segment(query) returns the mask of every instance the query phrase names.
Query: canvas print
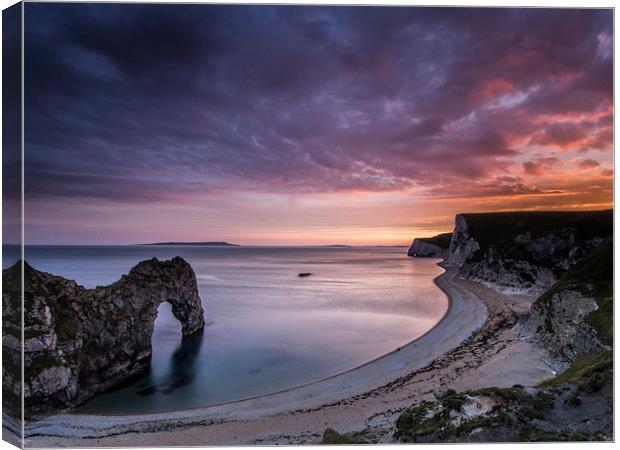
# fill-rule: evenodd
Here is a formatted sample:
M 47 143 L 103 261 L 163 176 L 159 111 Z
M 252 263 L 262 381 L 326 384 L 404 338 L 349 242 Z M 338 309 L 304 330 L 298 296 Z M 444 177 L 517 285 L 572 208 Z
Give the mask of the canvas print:
M 2 383 L 3 439 L 22 448 L 88 447 L 613 441 L 613 9 L 547 8 L 24 2 L 3 10 L 3 164 Z

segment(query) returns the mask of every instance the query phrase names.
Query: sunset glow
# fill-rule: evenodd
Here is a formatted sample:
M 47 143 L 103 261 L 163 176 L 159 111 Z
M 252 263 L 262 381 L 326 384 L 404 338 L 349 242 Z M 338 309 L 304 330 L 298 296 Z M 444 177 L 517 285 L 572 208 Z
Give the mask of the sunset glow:
M 225 241 L 250 245 L 409 244 L 413 238 L 451 230 L 455 213 L 518 210 L 587 210 L 613 207 L 613 27 L 611 10 L 398 8 L 251 6 L 64 4 L 27 3 L 25 9 L 26 242 L 32 244 L 121 244 L 163 241 Z

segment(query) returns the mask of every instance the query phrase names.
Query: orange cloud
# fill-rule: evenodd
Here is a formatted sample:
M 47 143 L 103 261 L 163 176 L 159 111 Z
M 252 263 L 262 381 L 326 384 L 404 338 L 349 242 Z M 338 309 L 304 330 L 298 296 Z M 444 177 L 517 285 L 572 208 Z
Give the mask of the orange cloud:
M 546 170 L 547 170 L 560 163 L 560 159 L 556 157 L 544 157 L 534 160 L 525 162 L 522 164 L 525 173 L 531 175 L 539 176 L 544 174 Z
M 600 163 L 592 159 L 586 159 L 579 162 L 579 168 L 587 170 L 596 168 L 600 166 Z

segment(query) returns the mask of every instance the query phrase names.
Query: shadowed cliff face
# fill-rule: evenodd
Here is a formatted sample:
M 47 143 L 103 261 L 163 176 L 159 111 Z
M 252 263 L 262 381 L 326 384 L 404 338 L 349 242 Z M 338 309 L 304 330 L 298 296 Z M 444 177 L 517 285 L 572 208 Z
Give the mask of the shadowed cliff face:
M 549 350 L 552 355 L 569 364 L 579 357 L 611 350 L 613 343 L 613 243 L 609 242 L 593 250 L 566 273 L 532 305 L 531 313 L 523 325 L 523 333 L 527 338 L 532 338 Z
M 204 329 L 204 313 L 198 291 L 195 275 L 190 265 L 178 257 L 161 263 L 156 258 L 139 263 L 118 281 L 108 286 L 87 289 L 70 280 L 39 271 L 24 263 L 24 327 L 25 416 L 30 419 L 40 417 L 81 403 L 96 394 L 130 378 L 148 367 L 152 351 L 151 343 L 158 307 L 163 302 L 170 302 L 174 316 L 181 322 L 184 337 L 194 335 Z M 20 318 L 16 314 L 20 307 L 19 284 L 20 262 L 3 272 L 3 328 Z M 3 346 L 6 360 L 15 362 L 16 366 L 21 357 L 20 342 L 18 337 L 4 331 Z M 19 393 L 18 376 L 11 375 L 11 364 L 3 364 L 3 382 L 5 391 Z
M 455 442 L 613 440 L 613 210 L 581 212 L 523 212 L 456 215 L 454 231 L 446 258 L 449 264 L 458 268 L 461 276 L 498 287 L 542 293 L 533 304 L 531 310 L 512 330 L 523 338 L 533 341 L 547 350 L 552 358 L 545 360 L 562 373 L 533 387 L 489 388 L 459 393 L 450 390 L 436 397 L 435 401 L 414 405 L 398 417 L 394 436 L 398 441 L 437 443 Z
M 452 237 L 452 233 L 446 233 L 428 238 L 415 238 L 408 251 L 408 256 L 417 257 L 437 257 L 446 258 L 448 254 Z
M 465 214 L 458 214 L 455 219 L 455 227 L 447 257 L 448 263 L 459 268 L 461 275 L 505 289 L 513 289 L 539 295 L 550 287 L 569 269 L 596 247 L 611 241 L 613 233 L 613 210 L 573 212 L 520 212 Z

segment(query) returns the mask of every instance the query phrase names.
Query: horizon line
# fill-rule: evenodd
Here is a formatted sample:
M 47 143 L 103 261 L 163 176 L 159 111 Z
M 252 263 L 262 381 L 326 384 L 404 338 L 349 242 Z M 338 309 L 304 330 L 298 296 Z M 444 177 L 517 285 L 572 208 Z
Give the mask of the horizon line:
M 359 247 L 406 247 L 412 245 L 407 243 L 401 244 L 235 244 L 229 243 L 229 245 L 201 245 L 204 247 L 217 247 L 224 248 L 247 247 L 328 247 L 336 248 Z M 194 242 L 186 242 L 177 244 L 173 243 L 110 243 L 105 244 L 75 243 L 70 244 L 62 243 L 30 243 L 22 245 L 25 247 L 32 246 L 50 246 L 61 247 L 74 246 L 111 247 L 115 246 L 134 247 L 138 247 L 143 246 L 147 247 L 186 246 L 200 246 L 201 241 Z M 22 244 L 16 243 L 3 243 L 2 246 L 21 246 Z

